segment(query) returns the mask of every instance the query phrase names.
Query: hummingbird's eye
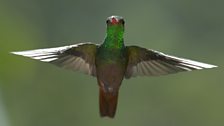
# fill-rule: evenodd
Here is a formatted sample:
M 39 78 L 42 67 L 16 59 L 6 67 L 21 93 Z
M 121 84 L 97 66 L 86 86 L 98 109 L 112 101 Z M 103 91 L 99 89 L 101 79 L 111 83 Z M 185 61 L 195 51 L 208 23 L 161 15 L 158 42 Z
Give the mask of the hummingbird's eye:
M 107 25 L 110 21 L 111 20 L 106 20 Z
M 120 21 L 124 26 L 125 22 L 122 18 Z

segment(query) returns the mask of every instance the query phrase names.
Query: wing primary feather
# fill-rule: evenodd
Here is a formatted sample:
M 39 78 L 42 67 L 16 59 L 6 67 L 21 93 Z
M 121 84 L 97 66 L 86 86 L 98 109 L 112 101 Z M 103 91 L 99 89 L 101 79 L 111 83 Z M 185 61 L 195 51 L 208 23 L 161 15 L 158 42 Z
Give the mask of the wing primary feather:
M 156 61 L 152 61 L 153 64 L 159 73 L 159 74 L 163 75 L 167 73 L 166 69 L 165 71 L 164 68 L 160 66 L 163 66 Z
M 151 72 L 153 76 L 157 75 L 158 73 L 156 69 L 155 68 L 155 67 L 152 62 L 147 62 L 150 67 L 148 68 Z
M 177 60 L 182 63 L 186 63 L 187 64 L 192 65 L 203 68 L 213 68 L 218 66 L 213 65 L 200 62 L 187 59 L 183 58 L 179 58 L 177 57 L 164 54 L 165 56 L 171 58 L 175 60 Z
M 74 67 L 76 58 L 72 57 L 69 58 L 69 59 L 62 63 L 62 67 L 66 69 L 73 69 L 76 70 L 72 67 Z
M 147 72 L 147 68 L 144 64 L 144 62 L 140 62 L 140 66 L 144 75 L 149 75 L 148 70 Z
M 184 63 L 180 63 L 178 64 L 184 67 L 186 67 L 190 69 L 195 70 L 203 69 L 203 68 L 189 64 Z
M 99 46 L 100 45 L 89 43 L 91 42 L 86 42 L 88 43 L 81 43 L 73 45 L 59 47 L 53 48 L 49 48 L 32 50 L 16 52 L 11 52 L 12 54 L 19 55 L 42 61 L 44 62 L 48 62 L 58 66 L 61 67 L 74 70 L 80 70 L 85 73 L 95 76 L 96 74 L 95 62 L 95 58 L 96 52 Z
M 154 61 L 154 64 L 158 67 L 165 73 L 169 73 L 169 68 L 166 67 L 162 64 L 157 61 Z
M 156 61 L 152 61 L 153 64 L 157 70 L 161 75 L 163 75 L 167 73 L 166 69 L 165 71 L 164 69 L 161 64 L 160 64 Z
M 170 69 L 170 72 L 173 72 L 182 71 L 181 68 L 179 68 L 174 65 L 172 65 L 163 61 L 159 60 L 158 62 L 162 64 L 166 67 Z
M 82 60 L 81 58 L 77 58 L 76 61 L 76 63 L 74 67 L 75 70 L 79 70 L 82 63 L 81 59 Z
M 152 75 L 151 71 L 149 69 L 149 64 L 148 66 L 147 62 L 143 61 L 142 64 L 145 68 L 145 70 L 147 74 L 145 75 Z

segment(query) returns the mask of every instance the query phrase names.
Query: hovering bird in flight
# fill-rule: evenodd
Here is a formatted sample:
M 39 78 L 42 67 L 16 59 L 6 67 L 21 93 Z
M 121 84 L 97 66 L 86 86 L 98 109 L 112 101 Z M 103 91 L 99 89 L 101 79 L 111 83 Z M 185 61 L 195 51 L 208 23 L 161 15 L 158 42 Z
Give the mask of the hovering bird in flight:
M 107 28 L 105 40 L 102 44 L 84 43 L 60 47 L 17 52 L 12 52 L 13 54 L 20 55 L 45 62 L 51 63 L 63 68 L 70 69 L 76 71 L 81 71 L 89 75 L 96 76 L 99 87 L 99 106 L 101 118 L 106 116 L 112 118 L 114 117 L 116 111 L 119 88 L 124 78 L 128 79 L 132 77 L 139 76 L 156 76 L 170 74 L 185 71 L 189 71 L 216 67 L 216 66 L 199 62 L 168 55 L 160 52 L 145 48 L 137 46 L 125 46 L 123 36 L 125 28 L 125 23 L 123 18 L 119 16 L 111 16 L 106 19 Z

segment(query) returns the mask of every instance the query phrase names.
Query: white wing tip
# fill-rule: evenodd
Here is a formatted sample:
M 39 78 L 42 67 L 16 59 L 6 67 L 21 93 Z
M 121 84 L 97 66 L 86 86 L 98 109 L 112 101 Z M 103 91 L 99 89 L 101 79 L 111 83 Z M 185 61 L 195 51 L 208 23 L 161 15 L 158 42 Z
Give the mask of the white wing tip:
M 55 57 L 58 55 L 54 55 L 50 53 L 45 53 L 49 55 L 42 55 L 42 53 L 36 52 L 35 53 L 36 50 L 33 51 L 27 51 L 13 52 L 9 52 L 12 54 L 18 55 L 31 58 L 32 59 L 40 60 L 41 61 L 46 62 L 50 62 L 59 58 Z
M 207 63 L 205 68 L 215 68 L 219 66 L 208 64 Z
M 195 66 L 195 67 L 198 67 L 202 69 L 207 68 L 214 68 L 219 66 L 217 66 L 205 63 L 194 61 L 190 60 L 186 60 L 182 63 L 184 63 Z M 198 68 L 196 68 L 196 69 L 197 69 Z
M 11 54 L 20 55 L 21 55 L 21 52 L 10 52 Z
M 171 58 L 176 59 L 180 61 L 181 61 L 181 63 L 190 67 L 192 67 L 196 69 L 200 69 L 211 68 L 219 67 L 218 66 L 209 64 L 196 61 L 183 58 L 181 58 L 177 57 L 164 54 L 166 56 Z
M 12 54 L 19 55 L 27 57 L 33 56 L 30 54 L 32 54 L 31 51 L 21 51 L 17 52 L 9 52 Z

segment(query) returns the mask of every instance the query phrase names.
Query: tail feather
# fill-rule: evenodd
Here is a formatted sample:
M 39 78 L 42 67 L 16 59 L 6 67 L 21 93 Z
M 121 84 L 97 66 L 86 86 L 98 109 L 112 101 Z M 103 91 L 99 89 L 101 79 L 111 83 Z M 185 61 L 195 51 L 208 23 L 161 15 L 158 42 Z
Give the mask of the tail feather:
M 100 113 L 101 117 L 107 117 L 105 116 L 112 118 L 114 118 L 116 111 L 118 96 L 118 92 L 114 93 L 105 92 L 101 89 L 100 89 L 99 93 L 99 97 Z

